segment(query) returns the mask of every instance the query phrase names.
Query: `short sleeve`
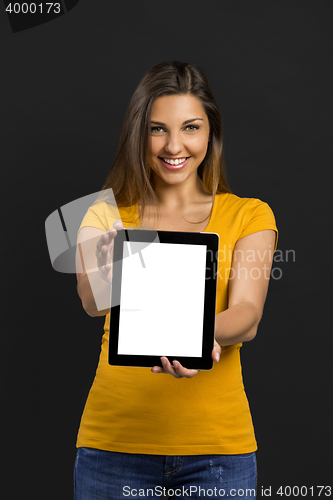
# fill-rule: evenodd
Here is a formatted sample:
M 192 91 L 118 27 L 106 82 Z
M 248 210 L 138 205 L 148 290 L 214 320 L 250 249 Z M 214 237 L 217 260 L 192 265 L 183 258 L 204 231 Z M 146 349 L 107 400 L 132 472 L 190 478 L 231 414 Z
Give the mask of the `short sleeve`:
M 242 238 L 248 235 L 261 231 L 270 229 L 276 232 L 275 248 L 273 249 L 276 250 L 278 237 L 278 230 L 276 224 L 275 217 L 272 210 L 268 204 L 259 200 L 254 199 L 250 199 L 249 202 L 251 202 L 247 210 L 244 224 L 240 235 L 238 239 Z
M 100 202 L 91 206 L 86 213 L 82 220 L 78 233 L 82 227 L 92 227 L 106 231 L 110 230 L 113 226 L 113 222 L 120 219 L 119 211 L 115 207 L 111 207 L 111 206 L 104 202 Z

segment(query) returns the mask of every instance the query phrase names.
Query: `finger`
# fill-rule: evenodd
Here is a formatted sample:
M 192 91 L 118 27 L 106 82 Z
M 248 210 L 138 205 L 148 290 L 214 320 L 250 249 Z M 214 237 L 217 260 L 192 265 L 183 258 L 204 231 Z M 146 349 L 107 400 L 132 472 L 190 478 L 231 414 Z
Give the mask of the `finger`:
M 174 360 L 172 365 L 174 370 L 178 376 L 179 375 L 181 377 L 191 378 L 199 373 L 199 370 L 189 369 L 186 368 L 181 365 L 181 363 L 175 360 Z
M 111 264 L 109 263 L 104 265 L 99 268 L 101 272 L 104 276 L 107 276 L 109 273 L 111 269 Z
M 181 375 L 177 373 L 173 366 L 167 358 L 163 356 L 162 358 L 161 356 L 162 367 L 163 365 L 164 372 L 172 375 L 177 378 L 180 378 L 181 376 Z
M 96 246 L 96 256 L 101 250 L 101 249 L 104 245 L 108 245 L 109 243 L 110 236 L 114 237 L 116 230 L 113 229 L 103 234 L 99 239 Z M 113 232 L 113 234 L 112 235 L 108 234 L 110 233 Z
M 117 233 L 116 229 L 113 229 L 102 235 L 97 244 L 96 249 L 96 256 L 99 264 L 102 265 L 106 263 L 109 259 L 107 258 L 111 257 L 107 254 L 112 250 L 114 237 L 115 237 Z
M 214 343 L 214 347 L 212 351 L 212 358 L 215 362 L 219 362 L 221 353 L 221 347 L 217 342 L 215 339 Z
M 97 262 L 99 267 L 102 267 L 110 263 L 109 252 L 108 248 L 105 244 L 104 246 L 102 246 L 99 252 L 96 252 Z
M 112 246 L 114 238 L 116 237 L 117 233 L 117 228 L 112 228 L 111 230 L 107 231 L 105 241 L 104 239 L 104 244 L 108 246 L 108 247 Z M 119 231 L 119 228 L 118 229 Z
M 117 230 L 118 228 L 113 227 L 113 228 L 106 232 L 107 237 L 106 244 L 110 244 L 113 240 L 117 234 Z
M 166 373 L 162 367 L 158 366 L 155 366 L 151 368 L 151 371 L 154 373 Z
M 120 230 L 125 228 L 125 227 L 122 221 L 120 220 L 116 220 L 113 224 L 113 228 L 117 229 L 115 230 Z
M 123 225 L 122 221 L 115 221 L 113 225 L 113 228 L 107 231 L 106 236 L 105 244 L 108 245 L 109 248 L 112 248 L 113 244 L 113 241 L 116 236 L 118 231 L 124 229 L 124 225 Z
M 103 245 L 103 244 L 110 245 L 113 241 L 116 235 L 117 235 L 117 231 L 121 230 L 125 228 L 123 222 L 120 220 L 116 220 L 113 224 L 113 228 L 109 230 L 102 236 L 100 244 Z
M 177 361 L 173 361 L 172 366 L 167 358 L 163 357 L 161 359 L 163 368 L 159 366 L 155 366 L 150 370 L 154 373 L 170 374 L 177 378 L 183 378 L 181 377 L 191 378 L 199 373 L 199 370 L 186 369 Z

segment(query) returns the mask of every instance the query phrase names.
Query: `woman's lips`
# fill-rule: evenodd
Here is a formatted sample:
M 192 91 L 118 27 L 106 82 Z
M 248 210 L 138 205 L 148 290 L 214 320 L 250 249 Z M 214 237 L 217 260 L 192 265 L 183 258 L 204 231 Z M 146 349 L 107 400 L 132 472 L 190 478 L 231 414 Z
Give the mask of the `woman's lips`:
M 177 165 L 172 165 L 164 161 L 163 158 L 159 157 L 159 159 L 163 166 L 169 170 L 173 170 L 173 171 L 182 169 L 188 162 L 190 158 L 191 157 L 186 158 L 184 162 Z

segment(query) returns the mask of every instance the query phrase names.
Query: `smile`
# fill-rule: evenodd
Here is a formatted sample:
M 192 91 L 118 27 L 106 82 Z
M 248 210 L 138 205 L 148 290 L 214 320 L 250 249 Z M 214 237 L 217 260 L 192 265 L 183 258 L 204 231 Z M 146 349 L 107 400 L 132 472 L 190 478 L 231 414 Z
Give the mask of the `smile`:
M 191 157 L 175 158 L 176 159 L 168 158 L 163 158 L 159 157 L 160 160 L 163 165 L 170 170 L 177 170 L 185 166 L 190 158 Z

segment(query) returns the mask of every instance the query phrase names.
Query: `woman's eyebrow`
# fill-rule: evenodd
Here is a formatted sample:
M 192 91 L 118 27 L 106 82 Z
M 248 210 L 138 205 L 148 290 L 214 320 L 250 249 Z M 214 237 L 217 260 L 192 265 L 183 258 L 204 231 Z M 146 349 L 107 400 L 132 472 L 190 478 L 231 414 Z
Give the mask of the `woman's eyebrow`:
M 194 119 L 190 119 L 183 122 L 182 125 L 183 126 L 197 120 L 205 121 L 201 118 L 192 118 Z M 165 123 L 151 120 L 151 123 L 166 127 L 166 125 Z
M 186 120 L 186 121 L 181 124 L 184 125 L 185 125 L 194 121 L 198 120 L 205 121 L 201 118 L 192 118 L 194 119 Z

